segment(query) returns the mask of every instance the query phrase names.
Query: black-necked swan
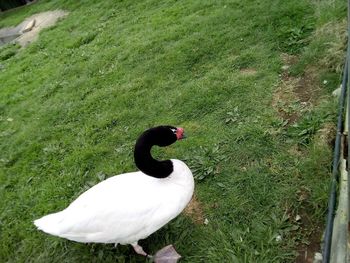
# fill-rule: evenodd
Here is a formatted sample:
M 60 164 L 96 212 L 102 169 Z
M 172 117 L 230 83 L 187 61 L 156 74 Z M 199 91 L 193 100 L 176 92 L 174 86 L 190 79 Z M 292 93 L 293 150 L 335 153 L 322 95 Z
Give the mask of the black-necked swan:
M 159 126 L 147 130 L 141 134 L 136 143 L 134 150 L 134 161 L 140 171 L 121 174 L 107 179 L 92 187 L 82 194 L 65 209 L 59 212 L 47 215 L 33 222 L 37 228 L 49 234 L 75 241 L 87 243 L 91 242 L 100 243 L 131 244 L 137 253 L 144 256 L 148 256 L 138 244 L 139 240 L 147 237 L 159 229 L 182 212 L 191 199 L 194 189 L 194 181 L 191 171 L 184 162 L 176 159 L 159 161 L 154 159 L 150 153 L 152 146 L 156 145 L 162 147 L 170 145 L 176 141 L 184 138 L 184 129 L 171 126 Z M 154 258 L 155 262 L 176 262 L 180 257 L 171 244 L 158 252 Z M 172 257 L 174 261 L 164 261 Z

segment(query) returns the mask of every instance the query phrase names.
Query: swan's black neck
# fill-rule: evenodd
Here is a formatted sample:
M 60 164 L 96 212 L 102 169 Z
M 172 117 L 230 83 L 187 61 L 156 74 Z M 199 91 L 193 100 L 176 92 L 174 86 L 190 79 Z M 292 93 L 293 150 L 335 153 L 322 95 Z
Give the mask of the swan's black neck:
M 136 143 L 134 151 L 134 157 L 135 163 L 139 170 L 148 175 L 157 178 L 164 178 L 170 175 L 173 171 L 173 164 L 171 160 L 167 160 L 159 161 L 155 159 L 151 156 L 151 150 L 152 146 L 156 145 L 161 146 L 166 146 L 171 144 L 176 141 L 176 136 L 171 134 L 165 133 L 161 130 L 160 131 L 153 128 L 143 133 L 139 138 Z

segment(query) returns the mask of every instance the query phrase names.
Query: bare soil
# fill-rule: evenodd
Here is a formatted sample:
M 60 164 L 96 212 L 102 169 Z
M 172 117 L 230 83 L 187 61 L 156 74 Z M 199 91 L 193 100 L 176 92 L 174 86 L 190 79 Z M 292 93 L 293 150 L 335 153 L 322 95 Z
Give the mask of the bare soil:
M 311 67 L 307 68 L 303 75 L 301 77 L 291 76 L 288 70 L 293 65 L 298 62 L 298 57 L 282 53 L 281 58 L 284 64 L 282 68 L 280 83 L 274 94 L 272 105 L 283 119 L 287 121 L 287 125 L 290 125 L 296 122 L 302 115 L 306 111 L 312 108 L 312 106 L 318 101 L 320 88 L 318 84 L 317 74 L 315 69 Z
M 55 25 L 58 20 L 68 15 L 68 12 L 61 10 L 57 10 L 53 11 L 49 11 L 36 14 L 26 19 L 27 21 L 35 20 L 35 25 L 31 31 L 27 32 L 20 36 L 17 40 L 21 46 L 25 46 L 34 41 L 38 38 L 39 32 L 43 29 Z
M 1 28 L 0 32 L 0 36 L 3 35 L 3 37 L 10 35 L 14 35 L 14 41 L 19 43 L 22 47 L 26 46 L 37 39 L 39 34 L 42 29 L 50 27 L 56 24 L 59 19 L 64 17 L 68 15 L 68 12 L 61 10 L 56 10 L 52 11 L 49 11 L 36 14 L 31 16 L 27 18 L 21 23 L 15 27 Z M 32 25 L 29 29 L 28 25 Z
M 245 69 L 241 69 L 240 72 L 242 75 L 247 76 L 252 76 L 256 74 L 257 73 L 256 69 L 252 68 L 243 68 Z
M 307 237 L 308 243 L 306 244 L 301 243 L 297 249 L 298 255 L 295 262 L 298 263 L 313 263 L 315 253 L 321 251 L 321 243 L 323 231 L 323 226 L 315 225 L 312 221 L 308 216 L 307 208 L 302 209 L 304 210 L 299 211 L 301 217 L 301 221 L 300 225 L 302 229 L 303 235 Z
M 184 212 L 184 214 L 190 218 L 195 224 L 204 224 L 205 219 L 204 216 L 203 212 L 202 205 L 198 200 L 195 195 L 194 195 L 192 199 L 185 209 Z
M 283 63 L 281 76 L 279 84 L 275 91 L 272 103 L 272 105 L 280 117 L 287 121 L 287 126 L 295 123 L 302 117 L 304 113 L 312 109 L 312 107 L 318 103 L 321 94 L 317 72 L 317 68 L 307 67 L 304 73 L 300 76 L 293 76 L 289 73 L 289 69 L 298 62 L 298 57 L 286 54 L 281 54 L 281 59 Z M 310 219 L 308 215 L 311 208 L 307 201 L 309 193 L 307 189 L 301 189 L 298 195 L 299 201 L 302 205 L 298 212 L 300 219 L 298 222 L 300 229 L 299 233 L 307 242 L 301 242 L 297 248 L 298 254 L 295 263 L 312 263 L 316 252 L 320 252 L 321 248 L 321 243 L 323 231 L 323 226 L 318 225 Z M 316 133 L 315 144 L 332 145 L 335 132 L 335 128 L 333 124 L 326 124 Z M 303 151 L 296 145 L 289 151 L 292 155 L 302 157 Z M 295 218 L 296 214 L 291 213 L 289 218 Z

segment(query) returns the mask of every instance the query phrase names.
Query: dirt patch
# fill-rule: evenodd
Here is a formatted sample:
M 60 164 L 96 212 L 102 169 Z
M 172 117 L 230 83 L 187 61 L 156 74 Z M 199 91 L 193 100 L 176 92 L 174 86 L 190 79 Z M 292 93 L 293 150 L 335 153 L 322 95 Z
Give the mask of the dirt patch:
M 62 10 L 55 10 L 53 11 L 49 11 L 36 14 L 31 16 L 27 18 L 21 23 L 15 27 L 5 28 L 0 29 L 0 43 L 4 42 L 5 43 L 12 41 L 18 42 L 22 47 L 24 47 L 37 39 L 40 31 L 44 28 L 50 27 L 56 24 L 59 19 L 65 17 L 69 13 Z
M 324 226 L 310 217 L 311 211 L 315 209 L 313 207 L 309 202 L 310 193 L 310 189 L 306 187 L 302 186 L 296 193 L 297 201 L 299 204 L 299 208 L 296 210 L 292 210 L 288 204 L 286 207 L 286 213 L 290 222 L 294 225 L 298 226 L 298 230 L 292 234 L 291 238 L 295 240 L 297 244 L 296 250 L 298 254 L 295 260 L 296 263 L 313 263 L 316 253 L 321 251 L 321 243 Z
M 323 226 L 317 225 L 311 220 L 308 216 L 307 208 L 306 208 L 299 211 L 300 217 L 300 225 L 302 229 L 302 233 L 304 237 L 308 240 L 307 244 L 301 243 L 297 248 L 298 255 L 295 262 L 298 263 L 313 263 L 315 254 L 316 253 L 321 251 L 321 242 L 323 231 Z
M 319 98 L 320 90 L 321 90 L 318 84 L 318 80 L 317 69 L 313 67 L 308 67 L 305 72 L 303 76 L 300 79 L 298 84 L 294 89 L 294 90 L 298 97 L 300 101 L 306 103 L 315 104 L 318 98 Z
M 321 230 L 319 226 L 318 229 L 313 232 L 309 240 L 309 245 L 305 246 L 305 245 L 300 246 L 297 250 L 298 252 L 298 257 L 297 257 L 295 262 L 298 263 L 313 263 L 314 261 L 315 253 L 320 252 L 321 250 L 320 246 L 322 235 L 322 228 Z
M 195 195 L 194 195 L 192 199 L 185 209 L 184 210 L 184 214 L 190 218 L 196 224 L 204 224 L 205 220 L 203 213 L 202 205 L 201 204 L 198 200 Z
M 282 79 L 278 87 L 275 91 L 273 98 L 272 104 L 273 108 L 277 111 L 280 117 L 287 121 L 287 125 L 293 124 L 300 116 L 300 110 L 297 108 L 304 105 L 299 103 L 298 97 L 294 91 L 294 88 L 298 85 L 299 79 L 297 78 L 290 78 L 285 80 Z
M 280 56 L 282 61 L 284 65 L 282 67 L 283 70 L 285 70 L 289 68 L 291 66 L 296 64 L 299 60 L 299 58 L 297 56 L 288 54 L 286 53 L 282 53 Z
M 288 150 L 288 153 L 292 155 L 293 156 L 298 157 L 302 157 L 305 153 L 301 148 L 299 144 L 294 144 L 296 145 L 292 145 Z
M 315 138 L 315 144 L 318 145 L 322 146 L 327 145 L 332 148 L 334 146 L 336 131 L 336 125 L 333 123 L 325 123 L 320 130 L 317 131 Z
M 256 74 L 257 73 L 256 69 L 250 68 L 243 68 L 245 69 L 241 69 L 240 72 L 242 75 L 247 76 L 252 76 Z
M 44 28 L 50 27 L 56 24 L 57 21 L 61 18 L 65 17 L 68 13 L 68 12 L 61 10 L 57 10 L 53 11 L 50 11 L 36 14 L 26 19 L 26 20 L 31 21 L 35 21 L 34 27 L 28 32 L 26 32 L 19 37 L 16 41 L 22 46 L 25 46 L 34 41 L 38 38 L 39 32 Z
M 301 117 L 304 112 L 309 110 L 317 101 L 320 91 L 317 78 L 316 69 L 310 67 L 309 66 L 301 77 L 298 77 L 290 75 L 288 70 L 293 65 L 298 62 L 298 57 L 286 54 L 282 54 L 281 59 L 283 63 L 280 83 L 275 91 L 272 102 L 272 105 L 283 119 L 287 121 L 287 125 L 293 124 Z

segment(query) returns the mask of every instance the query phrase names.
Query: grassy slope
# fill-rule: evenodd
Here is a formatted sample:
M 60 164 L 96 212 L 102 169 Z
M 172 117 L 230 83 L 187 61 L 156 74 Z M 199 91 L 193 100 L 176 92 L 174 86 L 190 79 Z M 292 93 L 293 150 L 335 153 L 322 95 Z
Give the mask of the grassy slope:
M 293 262 L 299 242 L 308 240 L 306 232 L 311 232 L 316 225 L 323 223 L 327 200 L 331 150 L 325 145 L 315 143 L 314 136 L 323 124 L 334 120 L 336 106 L 328 96 L 339 81 L 339 74 L 333 72 L 331 66 L 342 61 L 319 67 L 315 85 L 322 87 L 314 107 L 304 112 L 295 125 L 285 126 L 281 117 L 271 105 L 275 90 L 279 85 L 282 62 L 280 56 L 281 52 L 300 55 L 300 62 L 292 68 L 292 73 L 301 76 L 309 64 L 317 65 L 328 51 L 326 43 L 334 40 L 332 33 L 314 37 L 316 30 L 331 21 L 338 24 L 345 15 L 345 6 L 336 1 L 315 4 L 311 1 L 270 1 L 244 1 L 154 1 L 104 1 L 97 4 L 92 1 L 80 4 L 69 1 L 39 2 L 34 5 L 1 15 L 0 26 L 14 25 L 30 14 L 58 8 L 70 11 L 69 16 L 52 28 L 42 32 L 38 41 L 21 50 L 10 46 L 0 50 L 0 138 L 0 262 L 79 262 L 83 261 L 126 262 L 144 262 L 142 258 L 135 256 L 129 247 L 123 246 L 78 244 L 49 236 L 35 230 L 31 220 L 63 208 L 88 186 L 98 182 L 100 175 L 111 175 L 133 170 L 132 149 L 135 137 L 147 127 L 165 123 L 184 126 L 190 138 L 165 149 L 155 149 L 155 154 L 160 157 L 186 159 L 197 176 L 206 175 L 205 179 L 197 182 L 196 193 L 203 206 L 208 225 L 195 225 L 186 216 L 181 216 L 146 240 L 140 242 L 151 252 L 172 241 L 183 256 L 183 262 Z M 304 211 L 313 223 L 304 230 L 292 216 Z M 243 74 L 241 69 L 256 69 L 256 74 Z M 326 87 L 320 84 L 325 75 L 329 81 Z M 282 242 L 276 242 L 276 235 L 282 235 Z M 300 199 L 300 192 L 306 192 L 305 198 Z M 296 154 L 289 149 L 299 148 Z

